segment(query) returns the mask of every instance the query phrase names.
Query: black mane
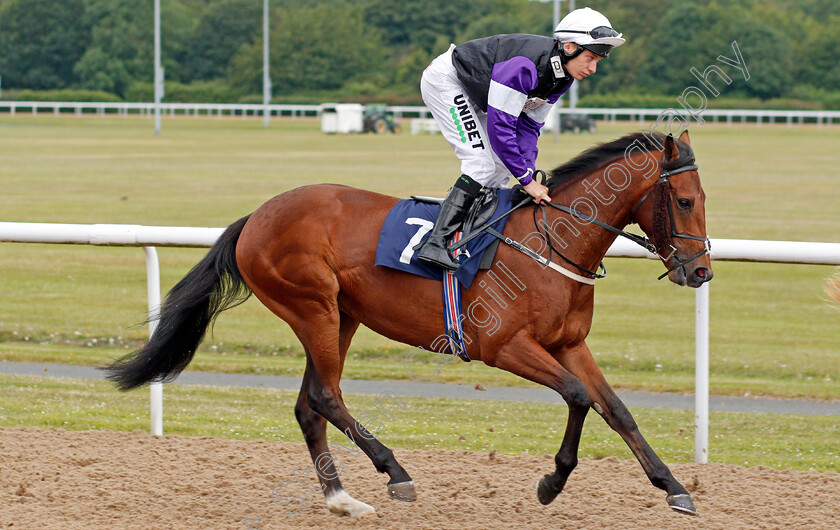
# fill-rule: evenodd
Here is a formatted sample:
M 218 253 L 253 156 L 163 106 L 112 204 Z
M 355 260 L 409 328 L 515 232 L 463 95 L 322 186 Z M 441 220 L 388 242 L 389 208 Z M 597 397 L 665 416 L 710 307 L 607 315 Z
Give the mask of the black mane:
M 547 185 L 551 190 L 592 172 L 600 167 L 623 157 L 626 149 L 637 140 L 643 149 L 650 151 L 660 151 L 665 142 L 665 135 L 658 133 L 647 134 L 639 132 L 626 135 L 615 140 L 597 145 L 587 150 L 568 162 L 551 170 Z M 679 162 L 689 157 L 694 158 L 690 147 L 682 142 L 677 141 L 678 148 L 680 153 Z

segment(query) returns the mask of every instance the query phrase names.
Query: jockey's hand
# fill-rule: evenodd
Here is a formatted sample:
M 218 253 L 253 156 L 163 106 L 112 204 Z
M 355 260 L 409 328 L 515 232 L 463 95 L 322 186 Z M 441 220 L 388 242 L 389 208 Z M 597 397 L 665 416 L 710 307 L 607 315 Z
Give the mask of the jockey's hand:
M 533 197 L 535 202 L 539 203 L 543 201 L 550 202 L 550 198 L 548 194 L 548 188 L 535 180 L 533 180 L 526 185 L 522 186 L 526 192 Z

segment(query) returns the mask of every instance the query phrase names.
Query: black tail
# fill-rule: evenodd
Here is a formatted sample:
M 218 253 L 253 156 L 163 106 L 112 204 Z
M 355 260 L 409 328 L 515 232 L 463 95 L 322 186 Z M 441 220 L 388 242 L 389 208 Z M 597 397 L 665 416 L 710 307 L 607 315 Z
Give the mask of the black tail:
M 147 344 L 142 348 L 102 368 L 107 374 L 107 378 L 116 384 L 120 390 L 126 391 L 154 381 L 172 381 L 189 364 L 207 329 L 221 312 L 244 302 L 252 294 L 238 270 L 235 254 L 236 244 L 249 217 L 248 215 L 229 226 L 208 253 L 168 294 L 158 317 L 159 325 Z

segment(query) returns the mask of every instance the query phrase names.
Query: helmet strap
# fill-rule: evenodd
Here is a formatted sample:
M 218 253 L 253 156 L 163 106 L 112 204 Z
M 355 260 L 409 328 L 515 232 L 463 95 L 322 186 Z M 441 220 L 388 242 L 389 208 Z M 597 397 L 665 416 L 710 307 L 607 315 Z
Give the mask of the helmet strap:
M 585 50 L 580 44 L 575 43 L 577 47 L 576 51 L 570 54 L 566 52 L 565 47 L 565 43 L 560 42 L 560 51 L 561 59 L 564 64 L 578 56 Z

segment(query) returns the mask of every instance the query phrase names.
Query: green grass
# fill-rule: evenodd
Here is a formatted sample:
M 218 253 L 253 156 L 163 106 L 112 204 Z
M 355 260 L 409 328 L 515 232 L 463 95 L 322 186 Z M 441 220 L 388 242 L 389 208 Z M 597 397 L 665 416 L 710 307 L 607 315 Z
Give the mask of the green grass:
M 402 398 L 401 405 L 385 399 L 382 406 L 394 418 L 390 422 L 375 406 L 376 395 L 344 395 L 349 409 L 357 417 L 367 412 L 384 426 L 377 438 L 390 447 L 421 449 L 458 449 L 507 453 L 554 454 L 560 446 L 568 410 L 563 405 L 469 400 Z M 148 391 L 120 394 L 104 382 L 17 376 L 0 376 L 0 425 L 77 430 L 94 429 L 123 430 L 148 429 Z M 764 465 L 782 469 L 840 471 L 840 456 L 836 443 L 840 430 L 834 417 L 712 412 L 710 432 L 710 460 L 716 462 L 749 466 Z M 165 390 L 164 433 L 172 434 L 302 442 L 302 436 L 293 414 L 296 392 L 241 388 L 167 385 Z M 644 436 L 664 461 L 675 463 L 694 462 L 693 412 L 639 408 L 632 411 Z M 623 441 L 594 412 L 587 417 L 580 446 L 580 456 L 588 458 L 619 457 L 623 459 L 634 458 Z M 349 443 L 337 430 L 329 426 L 331 443 Z
M 151 120 L 133 117 L 0 117 L 0 137 L 4 146 L 4 192 L 0 199 L 4 219 L 19 221 L 92 223 L 99 222 L 201 226 L 223 226 L 252 211 L 270 197 L 297 186 L 315 182 L 338 182 L 392 195 L 441 194 L 453 181 L 460 165 L 440 136 L 385 135 L 322 135 L 315 119 L 277 120 L 265 131 L 259 119 L 172 118 L 164 120 L 162 138 L 154 138 Z M 690 130 L 707 195 L 708 230 L 713 237 L 840 241 L 836 228 L 840 214 L 835 206 L 840 200 L 838 157 L 835 149 L 840 133 L 838 127 L 785 126 L 707 125 Z M 642 128 L 640 124 L 625 123 L 615 125 L 601 124 L 596 135 L 564 135 L 557 144 L 550 135 L 541 139 L 539 165 L 545 168 L 556 166 L 591 145 Z
M 323 136 L 316 120 L 277 120 L 265 131 L 259 119 L 166 118 L 161 139 L 153 136 L 151 119 L 110 117 L 4 117 L 0 117 L 0 143 L 4 146 L 0 221 L 145 224 L 149 225 L 224 226 L 251 211 L 273 195 L 309 182 L 339 182 L 399 196 L 443 193 L 458 172 L 458 162 L 440 136 Z M 830 267 L 716 262 L 711 292 L 711 391 L 716 394 L 840 399 L 840 312 L 825 301 L 822 281 L 835 270 Z M 140 344 L 146 332 L 140 323 L 146 310 L 144 261 L 140 249 L 3 243 L 0 254 L 0 359 L 99 364 Z M 707 224 L 712 237 L 840 241 L 840 161 L 836 152 L 840 127 L 771 127 L 707 125 L 690 130 L 707 196 Z M 599 283 L 593 330 L 587 341 L 611 383 L 618 388 L 689 392 L 693 390 L 693 291 L 655 280 L 663 267 L 644 260 L 608 259 L 609 277 Z M 290 329 L 253 299 L 221 317 L 190 369 L 271 374 L 300 374 L 303 368 L 301 348 Z M 409 349 L 362 329 L 354 340 L 345 377 L 406 380 L 403 360 Z M 603 124 L 596 135 L 564 136 L 558 144 L 549 136 L 541 140 L 540 166 L 554 166 L 596 142 L 609 140 L 641 126 Z M 527 386 L 522 379 L 475 363 L 464 365 L 445 366 L 437 381 Z M 180 279 L 207 250 L 159 248 L 164 291 Z

